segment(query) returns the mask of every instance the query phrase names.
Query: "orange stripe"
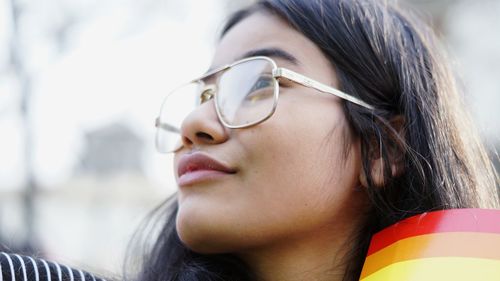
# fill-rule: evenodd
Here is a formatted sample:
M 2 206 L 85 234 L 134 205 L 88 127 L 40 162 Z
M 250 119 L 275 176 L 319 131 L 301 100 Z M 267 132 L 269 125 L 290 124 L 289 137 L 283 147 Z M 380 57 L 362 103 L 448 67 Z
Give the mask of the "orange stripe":
M 397 241 L 414 236 L 436 233 L 447 232 L 471 232 L 494 233 L 500 234 L 500 210 L 488 209 L 450 209 L 425 213 L 405 219 L 380 231 L 373 236 L 367 255 L 370 255 Z
M 401 240 L 367 257 L 361 273 L 361 279 L 391 264 L 398 262 L 417 259 L 435 257 L 466 257 L 483 258 L 496 260 L 500 260 L 500 234 L 464 232 L 451 232 L 447 233 L 438 233 L 411 237 L 406 239 Z

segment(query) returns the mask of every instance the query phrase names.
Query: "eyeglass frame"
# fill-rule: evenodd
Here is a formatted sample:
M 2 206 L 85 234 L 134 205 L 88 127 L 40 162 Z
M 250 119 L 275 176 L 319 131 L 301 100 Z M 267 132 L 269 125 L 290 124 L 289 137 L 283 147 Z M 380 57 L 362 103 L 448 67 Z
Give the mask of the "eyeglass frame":
M 286 68 L 278 67 L 276 63 L 272 58 L 265 56 L 253 56 L 236 61 L 232 63 L 217 68 L 209 72 L 198 78 L 194 79 L 189 82 L 184 84 L 178 88 L 191 83 L 197 83 L 208 77 L 212 76 L 220 72 L 224 72 L 240 64 L 253 60 L 265 60 L 272 64 L 272 78 L 274 79 L 273 108 L 267 116 L 256 121 L 242 125 L 233 125 L 227 124 L 222 117 L 220 111 L 217 101 L 216 86 L 218 82 L 206 85 L 200 93 L 200 98 L 204 102 L 214 98 L 215 100 L 215 108 L 219 121 L 226 127 L 232 129 L 239 129 L 253 126 L 263 122 L 270 118 L 274 113 L 277 106 L 279 95 L 279 79 L 283 78 L 312 89 L 335 96 L 374 111 L 374 107 L 363 101 L 353 96 L 308 77 Z M 159 129 L 162 128 L 172 131 L 172 128 L 167 124 L 162 124 L 160 121 L 160 117 L 157 117 L 155 121 L 155 127 Z M 180 133 L 179 130 L 175 129 L 175 133 Z

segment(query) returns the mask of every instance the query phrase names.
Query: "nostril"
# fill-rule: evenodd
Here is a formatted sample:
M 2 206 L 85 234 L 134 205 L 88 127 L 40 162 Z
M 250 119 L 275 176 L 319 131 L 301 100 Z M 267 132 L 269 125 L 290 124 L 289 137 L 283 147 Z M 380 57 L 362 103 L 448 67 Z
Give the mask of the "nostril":
M 187 137 L 183 136 L 182 138 L 184 143 L 187 144 L 192 145 L 192 141 Z
M 210 135 L 206 133 L 202 132 L 197 132 L 196 135 L 196 137 L 202 139 L 212 141 L 215 139 Z

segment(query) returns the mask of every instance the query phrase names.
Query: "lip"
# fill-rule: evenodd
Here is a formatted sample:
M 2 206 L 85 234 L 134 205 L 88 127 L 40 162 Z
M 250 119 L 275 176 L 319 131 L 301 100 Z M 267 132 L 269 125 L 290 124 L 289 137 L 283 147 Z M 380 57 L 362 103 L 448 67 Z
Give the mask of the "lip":
M 216 160 L 205 154 L 200 152 L 198 152 L 191 154 L 186 154 L 180 157 L 177 171 L 178 175 L 178 186 L 185 186 L 190 185 L 204 181 L 213 180 L 225 175 L 236 173 L 236 170 L 229 167 Z

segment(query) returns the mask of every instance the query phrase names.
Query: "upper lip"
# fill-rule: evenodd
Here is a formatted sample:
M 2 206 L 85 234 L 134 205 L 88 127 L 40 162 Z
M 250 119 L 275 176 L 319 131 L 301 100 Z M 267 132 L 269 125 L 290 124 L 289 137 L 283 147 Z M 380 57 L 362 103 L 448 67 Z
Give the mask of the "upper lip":
M 192 154 L 186 154 L 182 156 L 179 161 L 178 168 L 178 176 L 180 177 L 186 173 L 193 171 L 200 170 L 210 170 L 219 171 L 227 173 L 235 173 L 237 170 L 230 168 L 216 160 L 200 152 L 197 152 Z

